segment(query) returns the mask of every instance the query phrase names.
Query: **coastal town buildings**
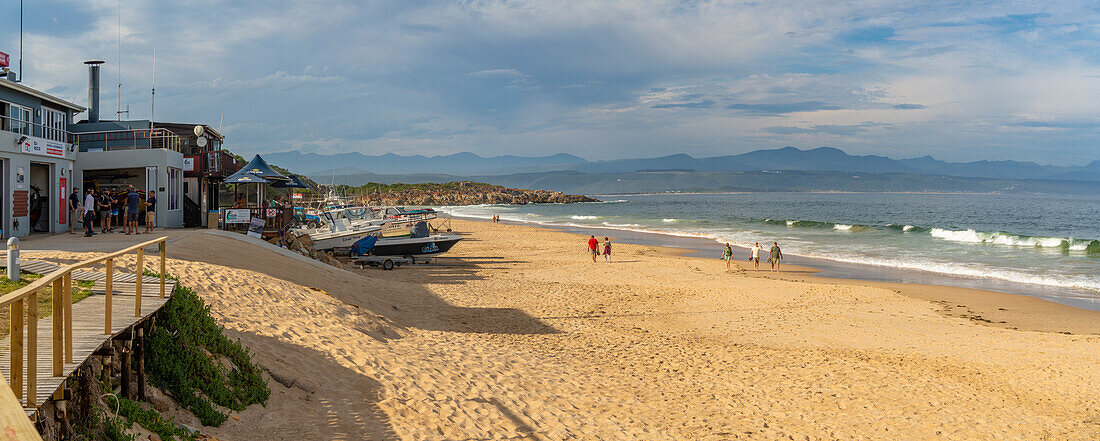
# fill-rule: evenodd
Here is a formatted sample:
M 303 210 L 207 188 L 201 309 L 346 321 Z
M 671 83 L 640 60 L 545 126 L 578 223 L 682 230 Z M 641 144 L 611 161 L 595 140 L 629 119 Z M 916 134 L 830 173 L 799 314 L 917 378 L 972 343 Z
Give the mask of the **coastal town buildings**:
M 233 173 L 240 166 L 234 156 L 220 149 L 225 137 L 212 127 L 202 124 L 170 123 L 145 120 L 104 120 L 100 118 L 99 97 L 99 61 L 88 61 L 89 84 L 87 108 L 50 95 L 17 82 L 5 71 L 0 80 L 0 209 L 1 237 L 20 237 L 39 232 L 69 232 L 67 198 L 73 187 L 103 191 L 120 191 L 132 185 L 145 195 L 155 192 L 158 202 L 156 214 L 158 227 L 198 226 L 206 222 L 207 210 L 216 210 L 221 179 Z M 77 114 L 87 110 L 86 119 L 72 123 Z

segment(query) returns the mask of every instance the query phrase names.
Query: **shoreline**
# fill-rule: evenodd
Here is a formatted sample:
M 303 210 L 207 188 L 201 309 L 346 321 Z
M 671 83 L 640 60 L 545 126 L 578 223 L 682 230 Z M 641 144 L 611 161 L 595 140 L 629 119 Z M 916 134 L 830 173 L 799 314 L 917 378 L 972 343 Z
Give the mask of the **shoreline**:
M 1016 330 L 1077 334 L 1100 335 L 1100 311 L 1075 306 L 1032 295 L 1006 292 L 962 286 L 883 280 L 868 280 L 857 275 L 843 275 L 837 270 L 848 266 L 865 267 L 867 272 L 897 272 L 911 274 L 914 270 L 879 271 L 876 266 L 852 264 L 828 265 L 836 267 L 830 271 L 819 268 L 820 260 L 796 256 L 784 260 L 783 269 L 781 273 L 767 272 L 768 264 L 762 261 L 759 273 L 752 270 L 747 261 L 739 258 L 748 254 L 748 249 L 735 246 L 735 258 L 732 262 L 744 275 L 766 279 L 885 288 L 909 297 L 936 303 L 938 311 L 945 316 L 963 318 L 990 326 Z M 578 244 L 588 234 L 611 237 L 613 242 L 655 247 L 663 250 L 667 255 L 719 265 L 721 260 L 701 256 L 706 251 L 688 242 L 699 241 L 709 245 L 708 249 L 718 250 L 716 243 L 708 238 L 699 238 L 605 228 L 546 225 L 501 220 L 502 224 L 578 235 Z M 470 217 L 452 216 L 459 220 L 492 224 L 489 220 Z
M 1030 296 L 1082 309 L 1100 311 L 1100 297 L 1093 292 L 1084 289 L 1023 282 L 991 277 L 975 277 L 967 275 L 904 267 L 882 265 L 791 254 L 785 254 L 785 260 L 794 264 L 815 268 L 820 272 L 819 276 L 828 278 L 862 280 L 876 282 L 908 283 L 966 288 L 1009 294 Z M 649 230 L 644 228 L 626 228 L 611 226 L 586 225 L 575 223 L 543 223 L 506 220 L 504 222 L 541 227 L 554 230 L 587 234 L 591 231 L 603 231 L 602 235 L 622 237 L 628 242 L 644 245 L 656 243 L 674 247 L 684 247 L 704 255 L 712 252 L 717 259 L 720 247 L 716 238 L 706 235 Z M 487 218 L 451 215 L 456 218 L 488 222 Z M 733 244 L 734 249 L 747 256 L 748 248 Z

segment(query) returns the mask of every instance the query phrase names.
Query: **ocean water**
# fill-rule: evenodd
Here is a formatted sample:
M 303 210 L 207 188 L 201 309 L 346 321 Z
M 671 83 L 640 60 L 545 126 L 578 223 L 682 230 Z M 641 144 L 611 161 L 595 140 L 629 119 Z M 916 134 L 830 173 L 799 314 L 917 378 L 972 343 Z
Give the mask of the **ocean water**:
M 727 194 L 596 195 L 603 203 L 530 205 L 524 206 L 484 205 L 440 208 L 454 216 L 484 218 L 499 215 L 502 220 L 572 228 L 599 228 L 711 239 L 716 242 L 712 257 L 719 257 L 721 241 L 746 248 L 759 241 L 767 251 L 772 242 L 779 242 L 784 254 L 822 261 L 922 272 L 947 276 L 945 280 L 988 281 L 993 288 L 1011 286 L 1007 291 L 1038 295 L 1073 305 L 1100 309 L 1100 196 L 1016 195 L 894 194 L 749 193 Z M 962 282 L 959 286 L 985 286 Z

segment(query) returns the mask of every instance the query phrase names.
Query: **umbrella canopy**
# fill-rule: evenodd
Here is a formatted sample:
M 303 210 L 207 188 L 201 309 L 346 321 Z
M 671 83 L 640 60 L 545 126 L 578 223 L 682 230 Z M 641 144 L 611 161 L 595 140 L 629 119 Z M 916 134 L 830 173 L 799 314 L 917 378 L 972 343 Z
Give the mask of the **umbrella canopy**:
M 285 182 L 275 182 L 272 187 L 279 188 L 309 188 L 309 186 L 301 181 L 297 175 L 288 175 L 289 181 Z
M 274 181 L 253 174 L 250 170 L 241 170 L 224 179 L 223 183 L 228 184 L 253 184 L 257 183 L 262 184 L 268 184 Z
M 253 159 L 241 169 L 238 173 L 245 172 L 251 173 L 253 175 L 270 181 L 279 182 L 287 182 L 291 179 L 272 169 L 259 155 L 255 155 Z

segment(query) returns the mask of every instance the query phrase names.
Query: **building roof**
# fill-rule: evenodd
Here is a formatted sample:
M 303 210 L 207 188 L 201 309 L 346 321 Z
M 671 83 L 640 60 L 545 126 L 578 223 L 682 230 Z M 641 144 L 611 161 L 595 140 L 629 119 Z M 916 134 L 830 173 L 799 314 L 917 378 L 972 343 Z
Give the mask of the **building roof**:
M 0 86 L 33 96 L 41 100 L 79 112 L 86 111 L 85 107 L 81 106 L 45 93 L 16 82 L 0 79 Z
M 205 131 L 211 136 L 219 140 L 224 140 L 224 136 L 208 125 L 204 124 L 174 123 L 160 122 L 154 122 L 154 126 L 158 128 L 163 128 L 173 132 L 179 135 L 193 135 L 194 126 L 202 125 Z

